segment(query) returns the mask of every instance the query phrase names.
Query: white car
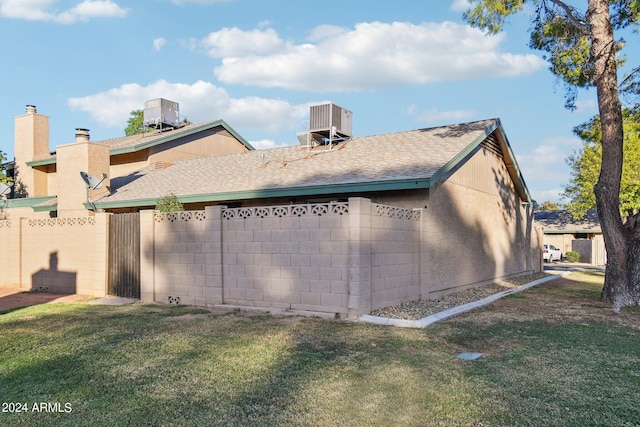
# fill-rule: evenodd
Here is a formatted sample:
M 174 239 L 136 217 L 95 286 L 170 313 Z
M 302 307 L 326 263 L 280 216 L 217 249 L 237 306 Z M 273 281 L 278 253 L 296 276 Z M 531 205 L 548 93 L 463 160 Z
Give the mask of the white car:
M 554 246 L 552 245 L 544 244 L 543 247 L 543 260 L 547 262 L 560 261 L 562 260 L 562 252 Z

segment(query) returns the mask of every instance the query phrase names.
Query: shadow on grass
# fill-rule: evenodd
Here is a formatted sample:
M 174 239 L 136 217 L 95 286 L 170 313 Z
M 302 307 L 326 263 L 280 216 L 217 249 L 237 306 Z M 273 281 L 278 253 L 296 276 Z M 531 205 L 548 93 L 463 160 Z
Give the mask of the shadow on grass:
M 637 373 L 637 367 L 640 363 L 640 325 L 636 312 L 616 313 L 599 299 L 603 279 L 600 272 L 577 273 L 518 294 L 518 298 L 506 298 L 470 315 L 454 319 L 446 325 L 439 325 L 437 329 L 439 336 L 455 348 L 484 353 L 485 357 L 467 366 L 465 373 L 470 382 L 481 382 L 485 387 L 498 391 L 498 398 L 508 409 L 509 416 L 504 423 L 508 425 L 584 426 L 619 425 L 640 425 L 640 413 L 636 398 L 640 393 L 640 377 Z
M 634 425 L 640 422 L 635 396 L 640 395 L 640 376 L 636 375 L 640 359 L 640 330 L 636 313 L 615 315 L 593 297 L 577 296 L 575 292 L 597 286 L 560 279 L 522 293 L 525 298 L 507 299 L 424 330 L 397 328 L 330 320 L 286 318 L 235 312 L 217 315 L 198 308 L 137 304 L 119 307 L 55 305 L 31 307 L 0 317 L 0 380 L 6 401 L 71 403 L 72 413 L 3 414 L 2 422 L 11 425 L 78 425 L 90 419 L 93 425 L 215 425 L 236 426 L 365 425 Z M 480 352 L 485 356 L 473 362 L 457 360 L 455 354 L 465 351 Z
M 0 298 L 0 315 L 25 307 L 49 303 L 61 300 L 67 298 L 69 295 L 61 294 L 57 294 L 38 292 L 5 290 L 5 293 Z
M 455 358 L 447 354 L 423 332 L 316 319 L 290 319 L 232 314 L 215 316 L 197 308 L 138 305 L 116 307 L 82 306 L 34 307 L 0 318 L 0 381 L 7 392 L 2 398 L 12 401 L 70 403 L 72 413 L 34 413 L 6 415 L 5 419 L 12 425 L 76 425 L 90 419 L 94 425 L 412 425 L 430 416 L 456 424 L 484 419 L 488 401 L 477 396 L 491 396 L 491 392 L 466 383 Z
M 499 391 L 499 398 L 509 409 L 508 425 L 583 426 L 624 425 L 639 425 L 640 415 L 636 398 L 640 393 L 640 378 L 637 374 L 637 367 L 640 362 L 640 335 L 637 330 L 615 326 L 608 322 L 596 324 L 564 323 L 555 324 L 546 321 L 520 322 L 502 322 L 481 328 L 476 324 L 460 324 L 459 334 L 450 339 L 456 345 L 482 352 L 488 356 L 469 365 L 466 374 L 471 382 L 482 382 L 486 387 Z

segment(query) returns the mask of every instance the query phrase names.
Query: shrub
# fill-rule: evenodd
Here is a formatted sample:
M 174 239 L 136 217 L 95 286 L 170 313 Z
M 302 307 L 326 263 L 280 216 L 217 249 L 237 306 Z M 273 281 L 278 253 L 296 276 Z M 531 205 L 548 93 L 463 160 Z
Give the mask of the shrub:
M 156 200 L 155 209 L 161 212 L 168 212 L 183 211 L 184 207 L 175 194 L 171 193 L 170 194 L 162 197 Z
M 580 255 L 578 252 L 574 251 L 568 251 L 570 252 L 566 252 L 565 257 L 569 262 L 578 262 L 580 259 Z

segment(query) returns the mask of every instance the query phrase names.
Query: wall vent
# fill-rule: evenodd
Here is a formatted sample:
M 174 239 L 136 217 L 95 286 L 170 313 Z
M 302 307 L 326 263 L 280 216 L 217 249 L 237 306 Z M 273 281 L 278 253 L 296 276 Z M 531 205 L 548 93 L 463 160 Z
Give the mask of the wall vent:
M 180 297 L 176 296 L 168 296 L 168 303 L 172 305 L 179 305 L 180 303 Z
M 175 163 L 164 161 L 157 161 L 153 163 L 153 168 L 154 170 L 158 170 L 165 169 L 173 165 Z

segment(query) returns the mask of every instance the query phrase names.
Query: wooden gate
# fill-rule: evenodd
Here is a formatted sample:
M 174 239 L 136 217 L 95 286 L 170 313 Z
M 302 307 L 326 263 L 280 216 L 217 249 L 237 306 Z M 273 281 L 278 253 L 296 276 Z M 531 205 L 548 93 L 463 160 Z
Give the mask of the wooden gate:
M 110 214 L 109 223 L 109 242 L 108 265 L 108 294 L 121 297 L 134 298 L 140 298 L 140 221 L 138 213 Z

